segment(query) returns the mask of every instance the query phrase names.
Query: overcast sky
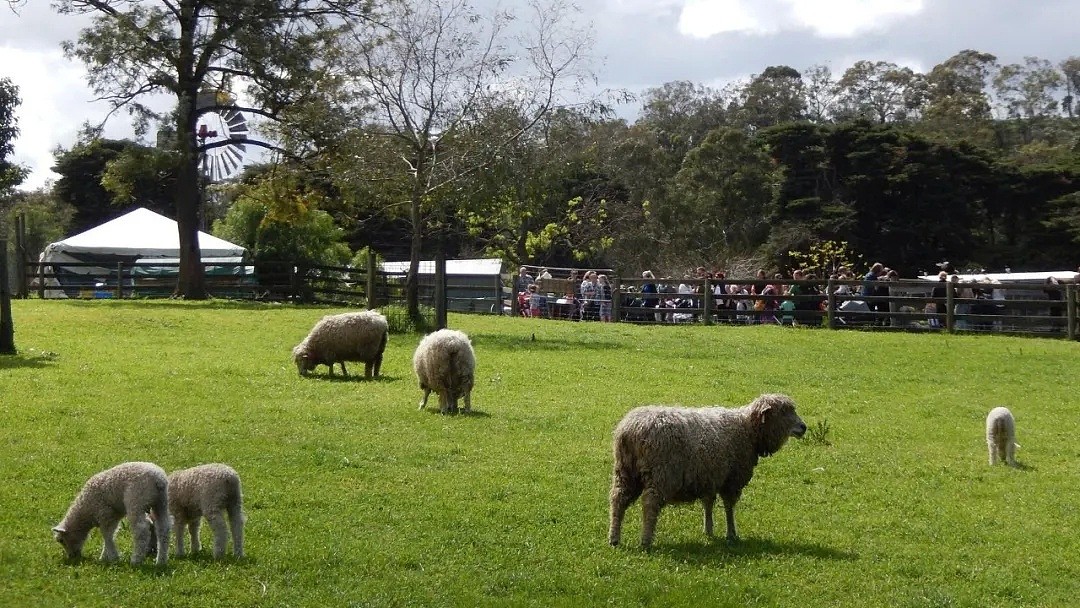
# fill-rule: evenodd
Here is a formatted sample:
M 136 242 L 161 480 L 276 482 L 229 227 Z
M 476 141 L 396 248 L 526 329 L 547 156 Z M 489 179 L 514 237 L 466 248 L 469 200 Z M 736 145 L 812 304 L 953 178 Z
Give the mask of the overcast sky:
M 1080 53 L 1076 32 L 1080 19 L 1080 0 L 579 0 L 586 17 L 592 24 L 596 41 L 597 73 L 602 87 L 628 90 L 635 94 L 670 81 L 687 80 L 716 87 L 755 74 L 772 65 L 787 65 L 799 69 L 825 63 L 838 75 L 857 60 L 890 61 L 924 72 L 961 50 L 968 48 L 996 55 L 1001 63 L 1021 62 L 1024 56 L 1035 56 L 1057 62 Z M 49 0 L 28 0 L 16 15 L 0 0 L 0 77 L 9 77 L 20 87 L 19 130 L 13 159 L 33 171 L 22 188 L 38 188 L 57 176 L 50 171 L 56 146 L 70 147 L 84 121 L 99 122 L 107 115 L 105 104 L 94 102 L 81 64 L 64 59 L 59 42 L 75 38 L 85 21 L 52 13 Z M 126 114 L 111 117 L 105 132 L 109 137 L 131 137 Z M 503 8 L 525 5 L 523 0 L 502 0 Z M 635 108 L 624 108 L 622 114 L 632 116 Z

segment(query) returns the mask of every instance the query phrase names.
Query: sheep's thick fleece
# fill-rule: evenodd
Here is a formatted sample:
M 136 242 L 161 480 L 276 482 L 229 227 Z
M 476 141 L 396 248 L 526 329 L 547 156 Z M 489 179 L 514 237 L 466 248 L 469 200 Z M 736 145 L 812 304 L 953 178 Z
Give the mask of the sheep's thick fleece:
M 665 504 L 702 500 L 704 508 L 704 527 L 706 534 L 711 535 L 713 526 L 712 508 L 718 495 L 723 499 L 727 523 L 727 538 L 733 541 L 737 539 L 733 511 L 743 489 L 750 481 L 759 457 L 771 455 L 780 449 L 790 436 L 801 437 L 807 428 L 795 411 L 795 404 L 788 396 L 767 393 L 746 406 L 732 409 L 717 407 L 695 408 L 648 406 L 636 408 L 627 413 L 615 428 L 613 444 L 614 463 L 610 502 L 611 515 L 609 542 L 616 546 L 620 541 L 622 521 L 627 508 L 640 496 L 643 514 L 642 545 L 647 548 L 652 544 L 658 512 Z
M 374 309 L 366 311 L 326 315 L 313 327 L 303 341 L 293 349 L 293 358 L 300 374 L 305 375 L 319 365 L 328 365 L 330 376 L 334 375 L 334 365 L 340 363 L 343 375 L 348 375 L 345 365 L 346 361 L 365 362 L 365 377 L 370 378 L 379 376 L 388 337 L 388 324 L 385 317 Z
M 202 517 L 206 518 L 214 533 L 213 556 L 219 559 L 224 556 L 230 529 L 232 534 L 234 556 L 240 558 L 244 556 L 243 541 L 244 516 L 242 510 L 242 494 L 240 477 L 234 469 L 222 463 L 211 463 L 177 471 L 169 475 L 170 498 L 168 506 L 176 527 L 177 555 L 185 555 L 185 531 L 190 531 L 193 553 L 201 550 L 199 531 Z M 228 517 L 228 531 L 225 525 Z
M 121 520 L 126 514 L 133 534 L 132 564 L 141 564 L 150 550 L 152 524 L 157 540 L 156 564 L 163 565 L 167 563 L 169 538 L 168 483 L 164 470 L 155 464 L 147 462 L 127 462 L 98 473 L 89 478 L 70 506 L 63 520 L 53 528 L 54 538 L 63 545 L 69 560 L 81 556 L 82 548 L 91 530 L 96 527 L 100 529 L 104 542 L 101 559 L 112 562 L 120 558 L 115 543 L 115 536 Z M 148 512 L 153 515 L 153 524 L 147 516 Z
M 448 329 L 442 329 L 427 335 L 419 344 L 414 354 L 413 365 L 420 387 L 424 392 L 419 408 L 424 409 L 431 391 L 435 391 L 439 397 L 440 409 L 441 413 L 456 413 L 458 399 L 463 397 L 465 413 L 471 411 L 471 391 L 474 385 L 475 363 L 475 354 L 468 336 L 462 332 Z

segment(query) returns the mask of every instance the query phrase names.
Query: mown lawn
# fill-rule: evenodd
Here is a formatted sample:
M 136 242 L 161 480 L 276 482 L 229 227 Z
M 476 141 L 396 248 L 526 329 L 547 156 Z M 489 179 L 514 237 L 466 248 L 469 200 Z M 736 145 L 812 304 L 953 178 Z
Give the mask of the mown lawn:
M 411 372 L 411 355 L 420 335 L 392 335 L 379 381 L 298 377 L 289 351 L 328 309 L 219 303 L 18 301 L 14 303 L 18 356 L 0 358 L 0 592 L 1 606 L 549 606 L 553 605 L 886 606 L 1071 606 L 1080 595 L 1080 441 L 1079 344 L 1062 341 L 1007 337 L 861 333 L 772 327 L 642 327 L 451 315 L 450 325 L 472 335 L 479 365 L 472 416 L 446 417 L 416 410 L 420 395 Z M 640 508 L 630 508 L 621 548 L 606 545 L 611 429 L 626 410 L 643 403 L 741 405 L 763 392 L 787 392 L 810 427 L 828 427 L 825 443 L 804 439 L 761 462 L 736 511 L 742 542 L 734 546 L 702 536 L 699 505 L 668 507 L 661 515 L 653 551 L 639 550 Z M 205 556 L 171 560 L 166 569 L 100 564 L 101 536 L 93 532 L 80 563 L 67 564 L 50 533 L 87 476 L 126 460 L 151 460 L 170 470 L 215 460 L 239 470 L 245 487 L 248 558 L 217 563 Z M 988 467 L 982 427 L 985 415 L 995 405 L 1008 405 L 1017 417 L 1021 469 Z M 131 539 L 123 529 L 118 544 L 127 558 Z

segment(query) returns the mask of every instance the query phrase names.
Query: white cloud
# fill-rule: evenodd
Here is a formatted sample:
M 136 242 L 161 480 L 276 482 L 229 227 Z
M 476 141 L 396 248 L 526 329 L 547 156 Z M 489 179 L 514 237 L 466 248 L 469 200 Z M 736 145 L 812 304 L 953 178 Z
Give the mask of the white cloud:
M 707 38 L 717 34 L 739 32 L 761 35 L 785 31 L 808 29 L 821 38 L 847 38 L 886 27 L 900 19 L 917 15 L 924 10 L 924 0 L 685 0 L 679 20 L 679 30 L 683 35 L 699 38 Z
M 57 177 L 50 169 L 54 161 L 52 152 L 58 144 L 67 147 L 74 143 L 79 129 L 86 120 L 100 121 L 108 111 L 104 103 L 92 101 L 93 96 L 87 87 L 85 71 L 81 66 L 66 59 L 60 50 L 27 50 L 0 46 L 0 65 L 4 66 L 4 75 L 18 86 L 20 103 L 16 110 L 17 124 L 20 133 L 14 144 L 13 162 L 30 168 L 31 175 L 19 188 L 34 189 Z

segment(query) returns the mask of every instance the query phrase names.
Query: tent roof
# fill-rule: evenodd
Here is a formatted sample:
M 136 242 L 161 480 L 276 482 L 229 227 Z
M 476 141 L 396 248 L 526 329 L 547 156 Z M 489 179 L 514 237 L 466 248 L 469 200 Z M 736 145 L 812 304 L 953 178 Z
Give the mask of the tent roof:
M 446 275 L 501 275 L 503 263 L 500 258 L 489 258 L 485 259 L 446 260 Z M 395 274 L 407 274 L 410 262 L 406 261 L 401 262 L 384 262 L 380 264 L 380 270 L 386 273 Z M 418 272 L 422 275 L 435 273 L 435 261 L 420 261 Z
M 129 213 L 79 234 L 51 244 L 46 247 L 46 252 L 87 253 L 137 256 L 142 257 L 177 257 L 179 253 L 179 236 L 177 222 L 145 208 L 137 208 Z M 245 255 L 245 248 L 200 231 L 198 237 L 202 257 L 232 257 Z

